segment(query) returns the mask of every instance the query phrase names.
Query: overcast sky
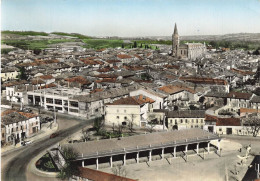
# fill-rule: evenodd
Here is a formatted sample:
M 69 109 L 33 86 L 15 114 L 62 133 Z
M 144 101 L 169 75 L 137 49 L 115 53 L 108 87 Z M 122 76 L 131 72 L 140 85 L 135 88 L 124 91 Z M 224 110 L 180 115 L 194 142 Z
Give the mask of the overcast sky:
M 1 11 L 2 30 L 27 30 L 51 32 L 56 31 L 62 32 L 77 33 L 93 36 L 170 36 L 173 31 L 175 22 L 177 23 L 178 29 L 180 35 L 210 35 L 247 32 L 248 33 L 260 33 L 260 0 L 2 0 Z

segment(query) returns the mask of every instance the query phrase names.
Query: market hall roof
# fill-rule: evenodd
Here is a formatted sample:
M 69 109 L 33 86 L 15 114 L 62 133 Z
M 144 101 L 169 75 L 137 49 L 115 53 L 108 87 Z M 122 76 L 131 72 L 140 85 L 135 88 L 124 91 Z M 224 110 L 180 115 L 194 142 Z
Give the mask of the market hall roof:
M 181 145 L 191 144 L 201 142 L 206 142 L 212 140 L 221 139 L 216 135 L 208 132 L 201 129 L 193 128 L 195 129 L 188 129 L 175 131 L 161 132 L 152 133 L 132 136 L 121 138 L 121 140 L 115 139 L 105 139 L 96 141 L 80 142 L 82 143 L 65 144 L 61 146 L 63 148 L 68 147 L 72 147 L 75 151 L 79 153 L 77 160 L 80 160 L 90 158 L 95 158 L 99 156 L 104 156 L 121 154 L 121 152 L 125 153 L 126 152 L 130 153 L 136 151 L 148 150 L 154 148 L 158 148 L 176 145 L 176 146 Z

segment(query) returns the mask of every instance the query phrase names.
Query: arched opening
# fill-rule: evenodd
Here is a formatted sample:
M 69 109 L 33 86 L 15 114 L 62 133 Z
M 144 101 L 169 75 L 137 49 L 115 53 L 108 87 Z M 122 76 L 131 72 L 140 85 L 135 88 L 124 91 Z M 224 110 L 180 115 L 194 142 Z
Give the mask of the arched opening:
M 176 125 L 175 125 L 171 128 L 174 130 L 178 130 L 178 126 Z

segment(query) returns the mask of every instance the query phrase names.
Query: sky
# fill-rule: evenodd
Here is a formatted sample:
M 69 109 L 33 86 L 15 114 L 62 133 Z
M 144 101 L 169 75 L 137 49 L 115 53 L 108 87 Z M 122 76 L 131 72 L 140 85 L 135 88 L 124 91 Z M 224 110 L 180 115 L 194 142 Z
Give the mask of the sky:
M 79 33 L 91 36 L 169 36 L 173 33 L 175 23 L 177 23 L 179 35 L 183 36 L 188 35 L 219 35 L 231 33 L 260 33 L 260 0 L 2 0 L 1 5 L 1 30 L 8 30 L 31 31 L 58 32 Z

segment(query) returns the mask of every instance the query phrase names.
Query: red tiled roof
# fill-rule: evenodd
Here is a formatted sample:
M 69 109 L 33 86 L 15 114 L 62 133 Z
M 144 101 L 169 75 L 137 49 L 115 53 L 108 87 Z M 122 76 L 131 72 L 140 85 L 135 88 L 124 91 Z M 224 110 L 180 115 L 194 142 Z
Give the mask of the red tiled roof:
M 52 87 L 56 87 L 56 85 L 52 83 L 51 84 L 43 85 L 45 86 L 40 86 L 40 89 L 51 88 Z
M 100 171 L 87 168 L 79 167 L 80 174 L 77 176 L 80 176 L 82 178 L 86 178 L 90 180 L 99 181 L 135 181 L 137 180 L 127 178 L 104 172 L 102 172 Z
M 39 76 L 39 78 L 46 80 L 55 78 L 51 75 L 41 75 L 43 76 Z
M 165 68 L 170 69 L 179 69 L 180 67 L 176 65 L 164 65 Z
M 255 113 L 259 112 L 260 114 L 260 110 L 258 109 L 254 109 L 244 108 L 240 108 L 240 113 Z
M 255 73 L 251 71 L 245 71 L 232 68 L 231 71 L 237 73 L 241 74 L 242 75 L 254 75 Z
M 119 60 L 108 60 L 105 62 L 112 63 L 117 63 L 122 61 Z
M 253 94 L 252 93 L 248 93 L 236 92 L 231 92 L 229 93 L 228 93 L 227 97 L 232 98 L 240 99 L 244 99 L 249 100 Z
M 121 59 L 127 59 L 132 58 L 132 56 L 124 54 L 118 54 L 117 57 Z
M 4 116 L 10 114 L 14 112 L 16 112 L 25 117 L 29 119 L 37 116 L 37 114 L 31 113 L 20 112 L 16 110 L 11 110 L 13 109 L 9 110 L 6 110 L 0 114 L 2 115 L 0 116 Z
M 195 92 L 194 90 L 186 87 L 176 86 L 170 85 L 166 85 L 164 86 L 159 88 L 159 90 L 160 90 L 169 94 L 173 94 L 183 91 L 187 91 L 194 94 Z
M 96 77 L 101 78 L 116 78 L 119 76 L 112 74 L 98 74 L 100 75 L 96 75 Z
M 103 49 L 96 50 L 96 52 L 102 52 L 106 50 L 106 48 L 101 48 Z
M 210 115 L 206 115 L 205 117 L 205 121 L 211 121 L 216 122 L 216 126 L 241 126 L 241 123 L 240 118 L 231 118 L 233 117 L 227 118 L 222 118 Z
M 36 85 L 40 84 L 44 84 L 45 82 L 42 80 L 40 79 L 36 80 L 38 79 L 33 79 L 32 81 L 31 79 L 31 84 Z
M 205 78 L 199 77 L 180 77 L 179 79 L 184 81 L 193 82 L 191 83 L 207 84 L 213 84 L 222 85 L 226 85 L 228 84 L 226 80 L 220 79 Z
M 86 58 L 83 58 L 79 60 L 88 65 L 99 65 L 97 64 L 102 65 L 104 64 L 104 63 L 100 61 L 96 60 L 93 60 L 97 58 L 96 57 L 90 57 Z
M 117 100 L 112 103 L 106 104 L 109 105 L 142 105 L 146 103 L 152 103 L 155 101 L 149 98 L 144 98 L 144 96 L 143 95 L 139 95 L 141 96 L 133 97 L 122 98 L 118 100 Z
M 90 93 L 102 92 L 104 89 L 97 89 L 99 88 L 92 90 Z
M 67 78 L 65 79 L 66 81 L 71 82 L 77 82 L 83 85 L 91 83 L 87 80 L 87 79 L 81 76 L 75 76 L 77 77 Z
M 109 67 L 104 67 L 106 68 L 99 69 L 96 71 L 101 72 L 109 72 L 113 70 Z

